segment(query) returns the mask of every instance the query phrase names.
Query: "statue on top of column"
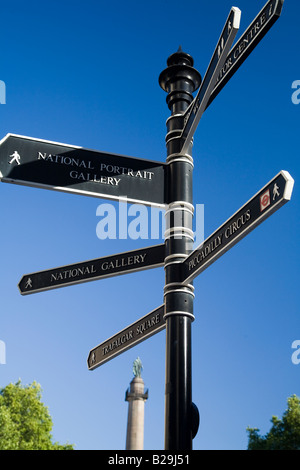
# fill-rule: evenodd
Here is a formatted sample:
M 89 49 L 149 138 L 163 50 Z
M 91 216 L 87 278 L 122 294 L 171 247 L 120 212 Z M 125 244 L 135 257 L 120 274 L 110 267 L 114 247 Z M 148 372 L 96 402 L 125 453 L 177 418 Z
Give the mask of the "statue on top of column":
M 139 357 L 134 361 L 133 366 L 133 373 L 135 377 L 141 377 L 141 372 L 143 368 L 142 363 L 140 358 Z

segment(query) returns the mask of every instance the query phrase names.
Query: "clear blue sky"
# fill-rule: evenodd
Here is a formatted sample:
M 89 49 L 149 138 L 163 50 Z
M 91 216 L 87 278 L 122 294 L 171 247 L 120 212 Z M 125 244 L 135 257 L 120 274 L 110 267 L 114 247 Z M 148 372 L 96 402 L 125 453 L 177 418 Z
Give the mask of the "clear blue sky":
M 264 433 L 269 430 L 272 415 L 283 416 L 288 396 L 299 393 L 300 366 L 292 363 L 292 342 L 300 339 L 299 295 L 299 128 L 300 106 L 292 103 L 292 82 L 300 80 L 299 57 L 300 46 L 299 31 L 300 4 L 295 0 L 286 0 L 281 17 L 207 110 L 196 131 L 194 146 L 194 204 L 204 204 L 206 238 L 281 170 L 288 170 L 295 180 L 293 199 L 195 279 L 195 320 L 193 324 L 193 399 L 201 413 L 200 429 L 194 441 L 194 449 L 245 449 L 247 445 L 246 426 L 257 427 Z M 150 396 L 145 406 L 145 449 L 164 449 L 165 331 L 160 333 L 92 372 L 88 371 L 85 361 L 91 349 L 163 303 L 164 268 L 82 284 L 24 297 L 19 294 L 17 284 L 23 274 L 157 244 L 163 240 L 101 240 L 96 236 L 97 208 L 104 200 L 1 183 L 0 188 L 1 211 L 0 340 L 6 343 L 6 364 L 0 364 L 0 388 L 19 379 L 26 385 L 35 380 L 43 386 L 43 402 L 48 406 L 54 422 L 54 440 L 74 443 L 77 449 L 125 449 L 127 405 L 123 397 L 132 377 L 132 363 L 139 355 L 144 365 L 143 377 Z M 180 46 L 194 57 L 196 68 L 204 74 L 231 7 L 238 6 L 242 12 L 240 35 L 264 5 L 266 0 L 217 0 L 213 2 L 191 0 L 184 4 L 176 0 L 131 1 L 29 1 L 6 2 L 1 8 L 1 54 L 0 77 L 6 84 L 6 105 L 0 105 L 0 137 L 13 133 L 146 159 L 165 161 L 165 124 L 169 111 L 165 102 L 166 94 L 158 85 L 158 76 L 166 66 L 166 59 Z

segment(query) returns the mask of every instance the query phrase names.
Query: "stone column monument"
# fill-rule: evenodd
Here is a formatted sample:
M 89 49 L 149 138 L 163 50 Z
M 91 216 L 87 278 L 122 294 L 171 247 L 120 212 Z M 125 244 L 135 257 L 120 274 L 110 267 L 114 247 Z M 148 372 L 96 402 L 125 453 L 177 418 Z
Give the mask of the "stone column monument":
M 139 357 L 133 362 L 133 371 L 134 377 L 130 383 L 130 387 L 126 392 L 125 401 L 129 402 L 127 427 L 126 450 L 143 450 L 144 444 L 144 404 L 148 397 L 148 390 L 144 391 L 144 382 L 142 378 L 141 379 L 142 364 Z

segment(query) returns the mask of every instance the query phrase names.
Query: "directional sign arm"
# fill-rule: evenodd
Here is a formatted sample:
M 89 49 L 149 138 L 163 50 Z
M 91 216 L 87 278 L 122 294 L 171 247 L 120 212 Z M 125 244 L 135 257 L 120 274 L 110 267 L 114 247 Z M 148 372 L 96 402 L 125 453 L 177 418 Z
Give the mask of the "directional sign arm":
M 165 328 L 164 311 L 164 305 L 162 305 L 134 323 L 91 350 L 87 360 L 88 369 L 93 370 L 122 353 L 145 340 L 155 334 L 161 331 Z
M 238 8 L 233 7 L 230 12 L 220 37 L 201 85 L 196 97 L 191 107 L 190 112 L 181 135 L 182 144 L 181 151 L 183 154 L 187 151 L 194 133 L 203 113 L 205 110 L 212 91 L 215 85 L 218 76 L 225 62 L 228 53 L 238 31 L 240 23 L 241 12 Z
M 165 246 L 162 244 L 141 249 L 95 259 L 52 269 L 24 275 L 21 279 L 18 286 L 21 294 L 26 295 L 85 282 L 102 279 L 114 276 L 143 270 L 163 266 L 165 255 Z
M 178 276 L 184 284 L 190 283 L 193 279 L 250 232 L 291 199 L 294 181 L 288 172 L 282 171 L 274 178 L 243 206 L 196 249 L 178 266 Z
M 161 207 L 165 208 L 165 177 L 167 169 L 167 164 L 158 162 L 91 150 L 76 146 L 11 134 L 9 134 L 0 141 L 0 181 L 93 197 L 98 197 L 120 201 L 125 200 L 129 202 Z
M 238 41 L 230 51 L 220 72 L 217 81 L 209 99 L 207 106 L 208 107 L 223 88 L 266 34 L 279 18 L 283 7 L 284 0 L 269 0 L 256 17 Z

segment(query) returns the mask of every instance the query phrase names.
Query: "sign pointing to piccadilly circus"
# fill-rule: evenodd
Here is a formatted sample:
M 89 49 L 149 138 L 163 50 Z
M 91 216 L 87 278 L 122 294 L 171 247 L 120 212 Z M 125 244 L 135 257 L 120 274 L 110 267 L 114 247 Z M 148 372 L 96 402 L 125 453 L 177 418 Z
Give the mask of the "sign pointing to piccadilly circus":
M 165 321 L 163 317 L 164 313 L 164 305 L 162 305 L 131 325 L 121 331 L 96 347 L 91 350 L 87 359 L 88 369 L 93 370 L 103 364 L 155 334 L 161 331 L 165 328 Z
M 287 171 L 282 171 L 274 178 L 219 228 L 186 258 L 179 267 L 181 282 L 187 284 L 223 254 L 249 233 L 257 226 L 291 199 L 294 181 Z
M 52 269 L 24 275 L 20 281 L 18 286 L 21 294 L 26 295 L 85 282 L 102 279 L 118 275 L 140 271 L 151 268 L 163 266 L 165 255 L 165 246 L 162 244 L 114 255 L 108 256 Z
M 140 203 L 160 207 L 165 207 L 165 176 L 167 164 L 163 163 L 90 150 L 75 146 L 11 134 L 7 134 L 0 142 L 0 180 L 4 182 L 13 183 L 89 196 L 118 200 L 126 198 L 127 202 Z

